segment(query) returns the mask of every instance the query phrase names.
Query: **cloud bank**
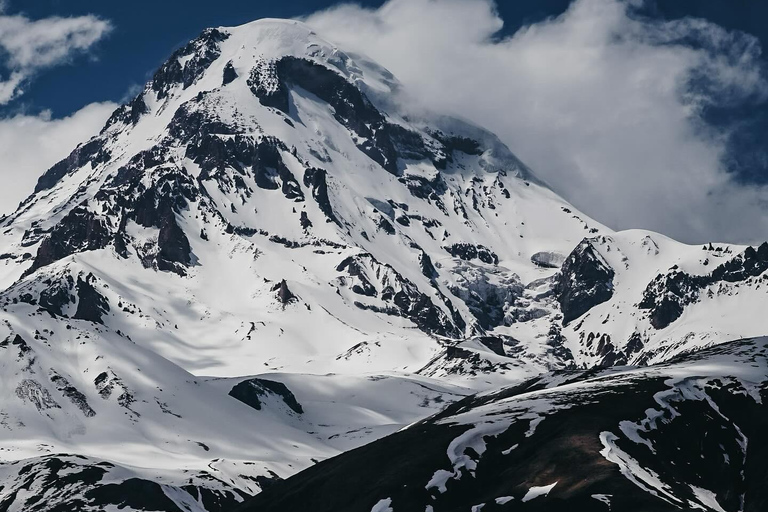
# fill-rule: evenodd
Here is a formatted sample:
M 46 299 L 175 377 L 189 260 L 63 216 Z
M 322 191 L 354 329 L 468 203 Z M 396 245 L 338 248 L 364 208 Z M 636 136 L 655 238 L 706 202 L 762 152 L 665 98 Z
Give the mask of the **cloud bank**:
M 4 181 L 0 191 L 0 214 L 11 213 L 21 201 L 31 193 L 39 176 L 52 165 L 65 157 L 79 144 L 98 132 L 117 105 L 109 102 L 91 104 L 67 117 L 54 119 L 47 110 L 37 115 L 20 114 L 0 119 L 0 177 Z M 76 55 L 85 53 L 111 30 L 112 24 L 95 16 L 64 17 L 51 17 L 33 21 L 24 16 L 7 14 L 7 2 L 0 0 L 0 71 L 0 91 L 0 107 L 23 94 L 23 86 L 38 73 L 46 69 L 67 63 Z
M 0 61 L 6 70 L 5 76 L 0 75 L 0 105 L 6 104 L 23 93 L 23 85 L 41 70 L 69 62 L 74 56 L 84 53 L 107 34 L 112 28 L 109 22 L 92 15 L 73 17 L 51 17 L 33 21 L 22 15 L 5 15 L 5 4 L 0 1 Z
M 722 165 L 728 133 L 704 123 L 702 112 L 711 105 L 739 105 L 768 99 L 768 87 L 757 40 L 746 34 L 729 32 L 711 23 L 696 19 L 661 21 L 639 17 L 634 10 L 640 0 L 575 0 L 563 15 L 527 26 L 508 38 L 496 37 L 503 24 L 490 0 L 392 0 L 374 11 L 347 4 L 309 16 L 305 21 L 343 48 L 364 53 L 391 70 L 409 90 L 413 100 L 441 112 L 451 112 L 495 131 L 537 174 L 582 211 L 615 228 L 647 228 L 693 244 L 711 240 L 751 242 L 768 238 L 768 189 L 738 185 Z
M 19 202 L 31 194 L 40 175 L 55 163 L 64 158 L 80 143 L 85 141 L 98 132 L 116 107 L 114 103 L 107 102 L 90 104 L 68 117 L 53 120 L 47 112 L 36 116 L 20 115 L 0 120 L 0 175 L 3 179 L 3 185 L 0 189 L 0 214 L 7 214 L 14 211 Z

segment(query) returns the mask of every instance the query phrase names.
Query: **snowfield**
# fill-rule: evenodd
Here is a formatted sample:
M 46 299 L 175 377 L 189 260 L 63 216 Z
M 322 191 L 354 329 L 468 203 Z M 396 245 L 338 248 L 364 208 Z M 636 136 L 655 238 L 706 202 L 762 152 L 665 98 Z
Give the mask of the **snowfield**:
M 240 27 L 210 29 L 172 55 L 135 99 L 116 110 L 101 132 L 42 175 L 34 193 L 0 223 L 0 510 L 119 510 L 223 511 L 232 509 L 284 479 L 380 439 L 398 438 L 466 400 L 491 402 L 453 417 L 452 423 L 469 427 L 446 446 L 449 464 L 432 464 L 416 485 L 420 492 L 449 496 L 456 481 L 474 478 L 489 439 L 520 427 L 522 437 L 502 449 L 513 460 L 550 414 L 597 401 L 610 382 L 670 382 L 646 418 L 622 417 L 608 430 L 592 433 L 603 462 L 621 470 L 627 482 L 670 505 L 729 509 L 718 490 L 688 477 L 684 493 L 623 449 L 628 440 L 656 450 L 644 435 L 678 414 L 674 404 L 681 399 L 705 402 L 720 415 L 698 374 L 726 378 L 759 404 L 764 390 L 765 365 L 745 367 L 728 352 L 715 364 L 670 365 L 672 361 L 724 343 L 767 333 L 768 246 L 684 245 L 656 233 L 634 230 L 616 233 L 579 212 L 555 194 L 494 135 L 477 126 L 431 112 L 403 111 L 398 98 L 404 89 L 389 72 L 363 56 L 346 53 L 298 21 L 264 19 Z M 543 477 L 484 502 L 483 509 L 541 503 L 569 489 L 567 480 Z M 535 378 L 548 387 L 506 401 L 493 398 Z M 399 497 L 380 495 L 366 510 L 398 510 Z M 591 506 L 613 503 L 610 492 L 589 495 Z M 571 384 L 572 371 L 590 377 Z M 734 443 L 747 442 L 735 426 Z

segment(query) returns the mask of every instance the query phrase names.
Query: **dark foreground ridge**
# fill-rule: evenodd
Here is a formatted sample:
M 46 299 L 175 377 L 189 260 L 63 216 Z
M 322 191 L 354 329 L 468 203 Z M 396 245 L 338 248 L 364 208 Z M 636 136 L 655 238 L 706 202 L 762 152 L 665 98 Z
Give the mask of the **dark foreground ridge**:
M 768 426 L 768 390 L 764 373 L 768 344 L 764 338 L 732 342 L 655 367 L 645 369 L 569 372 L 534 379 L 496 393 L 469 397 L 404 430 L 321 463 L 273 486 L 233 510 L 245 512 L 305 511 L 310 503 L 312 512 L 424 511 L 443 512 L 481 510 L 658 512 L 684 510 L 725 510 L 764 511 L 768 505 L 768 492 L 763 484 L 768 474 L 768 444 L 762 435 Z M 743 365 L 764 375 L 760 383 L 749 382 L 747 375 L 729 375 L 729 370 Z

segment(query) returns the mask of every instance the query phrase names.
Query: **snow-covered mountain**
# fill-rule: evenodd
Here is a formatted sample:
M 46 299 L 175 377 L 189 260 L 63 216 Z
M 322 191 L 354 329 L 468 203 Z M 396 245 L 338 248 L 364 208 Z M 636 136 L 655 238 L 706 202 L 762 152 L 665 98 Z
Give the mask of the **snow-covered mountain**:
M 617 373 L 604 367 L 655 364 L 729 340 L 765 334 L 768 244 L 756 248 L 727 245 L 686 246 L 652 232 L 614 232 L 580 213 L 556 195 L 492 134 L 467 122 L 414 108 L 394 76 L 365 57 L 344 52 L 297 21 L 261 20 L 241 27 L 210 29 L 172 55 L 135 99 L 117 110 L 100 133 L 42 175 L 33 194 L 0 223 L 0 352 L 0 433 L 0 510 L 102 510 L 112 505 L 131 510 L 224 511 L 274 483 L 324 460 L 392 433 L 468 395 L 520 383 L 552 371 Z

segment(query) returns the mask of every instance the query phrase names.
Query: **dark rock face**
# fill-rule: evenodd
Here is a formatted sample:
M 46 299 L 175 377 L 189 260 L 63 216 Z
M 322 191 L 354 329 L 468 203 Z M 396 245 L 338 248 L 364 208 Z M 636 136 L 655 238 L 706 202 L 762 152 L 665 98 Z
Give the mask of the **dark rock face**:
M 90 406 L 87 401 L 86 396 L 76 388 L 65 378 L 53 370 L 51 370 L 50 380 L 63 395 L 79 408 L 85 417 L 92 417 L 96 415 L 95 411 Z
M 651 324 L 655 329 L 662 329 L 668 326 L 681 316 L 686 306 L 699 300 L 700 293 L 703 289 L 719 282 L 732 283 L 738 283 L 759 276 L 768 269 L 768 242 L 764 242 L 756 249 L 750 246 L 741 254 L 736 256 L 715 268 L 709 275 L 692 275 L 674 267 L 666 274 L 660 274 L 649 283 L 638 306 L 642 309 L 648 310 Z
M 92 212 L 86 202 L 75 207 L 53 228 L 40 245 L 32 265 L 25 276 L 42 267 L 76 253 L 107 248 L 112 242 L 118 254 L 127 258 L 128 252 L 125 230 L 127 220 L 131 220 L 144 227 L 158 227 L 158 251 L 150 256 L 139 255 L 146 266 L 155 265 L 157 269 L 184 274 L 184 267 L 190 265 L 192 260 L 189 242 L 183 230 L 178 224 L 176 216 L 188 207 L 189 202 L 199 197 L 198 188 L 189 176 L 177 168 L 168 168 L 149 188 L 141 181 L 146 169 L 163 165 L 162 148 L 155 148 L 136 155 L 127 165 L 119 169 L 117 173 L 93 198 L 107 214 L 99 215 Z
M 437 278 L 439 274 L 435 268 L 429 255 L 423 251 L 419 256 L 419 263 L 422 274 L 429 279 L 433 280 Z
M 131 102 L 116 109 L 110 117 L 101 132 L 102 135 L 110 127 L 120 123 L 131 125 L 136 125 L 143 114 L 150 112 L 144 100 L 144 93 L 142 92 L 135 97 Z
M 277 292 L 277 297 L 280 303 L 284 306 L 297 301 L 297 297 L 288 289 L 287 283 L 285 279 L 284 279 L 272 289 Z
M 181 107 L 176 113 L 169 129 L 172 136 L 182 143 L 187 143 L 186 156 L 201 167 L 200 181 L 215 180 L 221 190 L 225 192 L 235 189 L 247 198 L 252 194 L 241 177 L 245 175 L 252 175 L 258 187 L 267 190 L 281 190 L 286 198 L 297 201 L 304 201 L 304 196 L 298 182 L 283 161 L 282 152 L 287 151 L 286 146 L 276 138 L 268 136 L 257 138 L 240 133 L 237 128 L 223 124 L 218 119 L 210 117 L 210 113 Z M 232 137 L 221 137 L 224 135 L 235 135 Z
M 456 151 L 471 155 L 479 155 L 483 152 L 479 142 L 470 138 L 459 136 L 446 134 L 440 131 L 433 131 L 429 133 L 434 139 L 440 142 L 443 146 L 443 150 L 440 156 L 435 155 L 433 162 L 438 169 L 445 169 L 448 163 L 453 162 L 453 153 Z
M 394 227 L 391 222 L 387 219 L 382 216 L 377 219 L 377 224 L 378 228 L 384 232 L 389 235 L 395 235 L 396 231 Z
M 191 249 L 187 238 L 184 232 L 176 222 L 175 215 L 170 206 L 166 203 L 163 209 L 159 214 L 158 223 L 160 224 L 158 238 L 157 242 L 160 249 L 157 259 L 158 269 L 165 270 L 177 271 L 178 267 L 174 264 L 190 265 L 191 261 Z
M 443 297 L 447 307 L 452 313 L 451 318 L 440 308 L 433 303 L 429 296 L 421 292 L 416 285 L 402 275 L 389 265 L 380 263 L 370 254 L 364 253 L 346 258 L 336 267 L 337 271 L 346 273 L 350 277 L 342 276 L 339 282 L 359 295 L 367 297 L 376 297 L 388 304 L 386 307 L 360 302 L 354 302 L 357 307 L 385 314 L 399 316 L 411 320 L 424 332 L 452 338 L 460 337 L 465 326 L 463 319 L 455 311 L 449 301 Z
M 226 85 L 234 81 L 238 76 L 236 71 L 231 61 L 226 64 L 223 73 L 222 85 Z
M 300 403 L 296 399 L 292 392 L 282 383 L 265 379 L 255 378 L 244 380 L 233 387 L 228 394 L 234 398 L 257 410 L 261 410 L 262 406 L 262 399 L 270 394 L 276 395 L 292 410 L 298 414 L 303 414 L 303 409 Z
M 302 211 L 300 215 L 300 224 L 302 228 L 302 229 L 307 230 L 313 226 L 313 225 L 306 212 L 307 211 Z
M 406 185 L 413 196 L 427 201 L 434 204 L 446 214 L 447 210 L 441 198 L 448 190 L 447 186 L 441 174 L 437 173 L 431 180 L 422 176 L 408 175 L 399 178 L 400 182 Z
M 259 100 L 262 105 L 276 109 L 288 114 L 290 113 L 290 102 L 289 91 L 285 81 L 278 76 L 275 62 L 261 62 L 260 65 L 253 69 L 247 81 L 247 83 L 251 91 Z
M 334 110 L 334 116 L 338 122 L 366 141 L 358 144 L 358 148 L 392 174 L 397 174 L 397 154 L 385 118 L 370 102 L 362 92 L 337 73 L 325 67 L 304 59 L 285 57 L 276 62 L 276 73 L 283 81 L 307 90 L 329 104 Z
M 392 435 L 320 463 L 265 490 L 235 510 L 267 512 L 302 509 L 302 504 L 312 503 L 317 512 L 349 512 L 373 509 L 383 499 L 391 499 L 391 509 L 398 510 L 460 512 L 482 504 L 483 510 L 517 510 L 539 512 L 601 511 L 610 509 L 625 512 L 669 512 L 704 508 L 690 486 L 709 489 L 723 510 L 759 511 L 768 503 L 768 492 L 763 484 L 768 467 L 765 455 L 768 445 L 759 433 L 768 424 L 767 391 L 761 390 L 762 403 L 748 396 L 737 378 L 694 376 L 682 386 L 708 395 L 706 400 L 692 398 L 651 372 L 622 379 L 603 379 L 594 370 L 585 372 L 567 371 L 555 375 L 571 388 L 556 395 L 539 392 L 550 383 L 539 377 L 497 393 L 469 397 L 447 407 L 444 411 Z M 509 418 L 507 430 L 483 437 L 484 452 L 453 443 L 472 428 L 456 418 L 464 413 L 478 413 L 483 410 L 497 422 Z M 665 484 L 663 498 L 647 483 L 636 484 L 604 456 L 606 442 Z M 536 420 L 526 419 L 527 397 L 547 397 L 566 406 L 532 414 Z M 548 494 L 522 501 L 532 487 L 555 484 Z M 641 443 L 622 433 L 622 428 L 637 425 Z M 581 381 L 602 382 L 599 391 L 581 389 Z M 671 405 L 662 407 L 653 397 L 665 391 Z M 453 453 L 467 464 L 453 465 L 445 453 Z M 433 481 L 445 471 L 444 488 Z M 649 410 L 660 417 L 648 422 Z M 702 460 L 720 461 L 716 464 L 702 464 Z M 733 347 L 718 347 L 725 354 Z M 743 348 L 753 352 L 754 345 Z
M 311 188 L 313 197 L 322 211 L 325 215 L 329 222 L 333 222 L 340 223 L 334 214 L 332 206 L 329 199 L 327 181 L 327 173 L 324 169 L 309 168 L 305 170 L 303 178 L 304 185 Z
M 336 269 L 339 272 L 345 272 L 350 276 L 357 279 L 351 288 L 353 292 L 363 296 L 374 297 L 378 296 L 378 291 L 368 278 L 361 262 L 355 257 L 348 257 L 339 264 Z
M 129 219 L 144 227 L 158 228 L 157 253 L 139 254 L 143 264 L 148 267 L 155 265 L 158 270 L 175 272 L 181 275 L 185 274 L 184 267 L 191 264 L 191 250 L 188 238 L 178 223 L 177 216 L 188 207 L 189 202 L 198 198 L 199 194 L 195 185 L 189 176 L 177 169 L 169 169 L 159 177 L 151 187 L 145 187 L 141 182 L 141 178 L 146 168 L 156 166 L 157 162 L 151 152 L 145 152 L 132 159 L 128 166 L 121 168 L 115 178 L 103 192 L 102 199 L 112 201 L 123 213 L 123 220 L 120 225 L 118 235 L 122 235 L 125 228 L 125 220 Z
M 103 504 L 112 504 L 120 508 L 129 507 L 136 510 L 152 510 L 160 512 L 181 512 L 179 508 L 164 492 L 162 486 L 157 483 L 137 478 L 131 478 L 122 482 L 103 485 L 86 492 L 86 497 L 96 503 Z
M 506 356 L 503 340 L 501 337 L 493 336 L 481 336 L 475 339 L 480 343 L 498 355 L 502 356 Z
M 55 282 L 51 280 L 47 280 L 48 287 L 41 291 L 38 301 L 38 305 L 50 313 L 57 316 L 64 316 L 63 308 L 70 303 L 74 302 L 74 297 L 72 291 L 74 287 L 74 279 L 68 274 L 65 280 L 60 280 Z
M 78 306 L 75 314 L 72 318 L 85 320 L 96 323 L 103 324 L 102 318 L 110 309 L 109 303 L 96 289 L 93 285 L 95 278 L 91 273 L 84 279 L 78 276 L 77 286 Z
M 87 204 L 81 204 L 68 213 L 54 228 L 50 234 L 41 244 L 32 265 L 26 274 L 75 253 L 100 249 L 106 247 L 112 239 L 107 219 L 97 215 L 88 210 Z
M 457 243 L 443 248 L 450 254 L 463 260 L 470 261 L 474 259 L 478 259 L 484 263 L 496 265 L 498 264 L 499 260 L 498 256 L 492 251 L 486 247 L 481 245 L 476 245 L 468 243 Z
M 633 333 L 628 340 L 624 348 L 619 350 L 612 340 L 610 335 L 606 333 L 599 333 L 591 332 L 587 333 L 581 332 L 580 337 L 582 345 L 586 348 L 589 353 L 600 358 L 595 367 L 602 368 L 617 366 L 627 365 L 633 356 L 642 350 L 644 346 L 644 341 L 642 335 L 637 332 Z
M 336 120 L 357 136 L 362 142 L 358 143 L 358 149 L 391 173 L 397 176 L 400 172 L 397 165 L 398 158 L 431 159 L 435 162 L 444 161 L 446 156 L 438 156 L 427 148 L 421 136 L 400 126 L 387 122 L 385 116 L 377 110 L 364 94 L 337 72 L 308 60 L 292 57 L 284 57 L 275 62 L 264 62 L 253 69 L 248 79 L 250 89 L 263 105 L 277 109 L 288 115 L 291 115 L 290 88 L 298 87 L 313 94 L 332 107 Z M 460 143 L 456 146 L 469 150 L 470 145 Z M 454 141 L 448 136 L 446 141 Z
M 19 335 L 17 334 L 12 337 L 7 338 L 0 343 L 0 348 L 7 348 L 9 344 L 14 346 L 18 348 L 18 359 L 20 359 L 26 354 L 32 351 L 32 350 L 24 339 Z
M 564 325 L 581 316 L 597 305 L 609 300 L 613 294 L 613 283 L 614 271 L 597 251 L 589 240 L 585 238 L 566 259 L 557 277 L 553 289 L 562 311 Z
M 192 85 L 221 54 L 220 43 L 228 38 L 228 34 L 216 29 L 207 29 L 196 38 L 182 48 L 176 51 L 154 75 L 151 84 L 152 90 L 156 92 L 158 99 L 166 98 L 171 88 L 179 84 L 185 89 Z M 182 66 L 180 59 L 192 55 Z
M 80 145 L 67 157 L 54 165 L 39 178 L 34 191 L 35 193 L 52 188 L 61 178 L 84 165 L 85 163 L 90 161 L 94 166 L 106 162 L 110 159 L 111 155 L 104 147 L 106 142 L 104 138 L 98 137 Z

